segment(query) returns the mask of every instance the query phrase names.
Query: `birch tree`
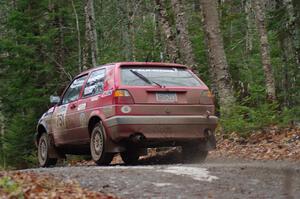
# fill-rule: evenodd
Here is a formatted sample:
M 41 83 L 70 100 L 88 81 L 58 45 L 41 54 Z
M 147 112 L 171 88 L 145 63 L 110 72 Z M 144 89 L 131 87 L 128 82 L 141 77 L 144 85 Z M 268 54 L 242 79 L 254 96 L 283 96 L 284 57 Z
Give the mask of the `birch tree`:
M 219 19 L 216 0 L 201 0 L 200 3 L 202 11 L 203 22 L 204 24 L 204 29 L 210 66 L 210 72 L 211 78 L 214 82 L 216 86 L 220 104 L 222 112 L 228 112 L 231 106 L 235 103 L 235 99 L 230 75 L 228 69 L 228 65 L 224 49 L 223 40 L 220 30 Z
M 253 47 L 253 15 L 251 3 L 252 0 L 246 0 L 244 8 L 245 9 L 246 19 L 247 26 L 246 33 L 246 53 L 248 53 L 252 51 Z
M 97 33 L 95 24 L 95 20 L 94 1 L 92 0 L 86 0 L 85 9 L 84 7 L 85 15 L 85 43 L 83 59 L 83 68 L 85 69 L 90 67 L 89 60 L 89 56 L 91 60 L 91 66 L 95 67 L 97 64 L 98 49 L 97 38 Z
M 296 59 L 298 66 L 300 63 L 300 1 L 298 0 L 292 0 L 292 2 L 294 13 L 295 20 L 294 21 L 295 26 L 293 27 L 295 28 L 294 35 L 294 42 L 296 53 Z M 298 69 L 300 69 L 299 67 Z
M 175 21 L 178 38 L 179 44 L 179 48 L 181 59 L 183 63 L 188 65 L 188 66 L 193 68 L 197 66 L 196 65 L 195 56 L 193 51 L 192 44 L 189 37 L 188 26 L 187 28 L 188 23 L 185 15 L 184 6 L 182 0 L 173 0 L 171 1 L 173 10 L 175 15 Z
M 126 0 L 127 22 L 127 30 L 124 30 L 128 32 L 129 39 L 128 48 L 127 50 L 129 51 L 129 59 L 133 61 L 136 61 L 135 38 L 135 30 L 134 23 L 135 15 L 137 11 L 138 7 L 138 4 L 135 4 L 134 6 L 134 2 L 131 0 Z
M 260 46 L 261 60 L 262 62 L 265 79 L 265 83 L 267 95 L 267 99 L 273 102 L 276 98 L 275 85 L 275 81 L 271 64 L 271 60 L 269 46 L 268 38 L 265 19 L 265 14 L 263 9 L 261 0 L 252 0 L 252 6 L 254 10 L 256 22 L 257 29 L 259 34 Z
M 156 6 L 156 8 L 158 12 L 158 20 L 162 28 L 162 30 L 165 36 L 166 41 L 165 42 L 166 48 L 167 60 L 171 62 L 175 62 L 177 61 L 179 57 L 177 45 L 176 40 L 176 36 L 169 21 L 168 17 L 167 12 L 163 3 L 165 1 L 163 0 L 155 0 Z
M 81 49 L 81 38 L 80 29 L 78 16 L 75 5 L 73 0 L 71 0 L 72 8 L 74 13 L 76 25 L 77 38 L 78 46 L 78 71 L 80 72 L 82 71 L 82 67 L 81 56 L 82 56 Z
M 283 1 L 277 1 L 276 4 L 276 10 L 280 10 L 278 12 L 278 20 L 283 19 L 282 22 L 283 26 L 278 30 L 278 36 L 280 48 L 282 49 L 282 58 L 283 62 L 282 67 L 282 74 L 281 72 L 282 77 L 280 82 L 279 82 L 282 86 L 284 93 L 283 97 L 284 99 L 284 106 L 289 106 L 290 102 L 290 95 L 289 88 L 293 87 L 293 80 L 289 78 L 290 75 L 288 71 L 292 69 L 291 65 L 293 65 L 296 61 L 296 53 L 293 42 L 294 25 L 294 19 L 293 21 L 294 13 L 293 8 L 291 2 L 291 0 L 285 0 Z M 287 12 L 282 12 L 285 11 Z

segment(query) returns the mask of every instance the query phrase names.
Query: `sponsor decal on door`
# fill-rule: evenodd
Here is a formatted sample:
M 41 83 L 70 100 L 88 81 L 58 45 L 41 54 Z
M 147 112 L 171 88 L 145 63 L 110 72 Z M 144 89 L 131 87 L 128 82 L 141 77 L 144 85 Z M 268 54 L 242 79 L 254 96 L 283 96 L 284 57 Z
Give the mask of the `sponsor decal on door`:
M 86 106 L 86 103 L 82 103 L 84 104 L 79 104 L 77 110 L 80 111 L 85 110 Z
M 65 123 L 65 116 L 67 111 L 68 105 L 63 105 L 59 107 L 58 106 L 57 119 L 56 123 L 57 127 L 61 128 L 65 128 L 66 124 Z

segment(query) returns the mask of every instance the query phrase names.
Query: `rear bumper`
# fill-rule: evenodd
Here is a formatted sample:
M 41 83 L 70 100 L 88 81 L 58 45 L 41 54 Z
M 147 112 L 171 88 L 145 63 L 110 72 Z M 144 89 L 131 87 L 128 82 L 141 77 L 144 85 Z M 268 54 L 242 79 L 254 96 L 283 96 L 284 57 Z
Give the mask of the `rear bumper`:
M 208 129 L 214 131 L 217 125 L 218 119 L 216 116 L 209 116 L 209 117 L 201 115 L 191 116 L 115 116 L 103 121 L 110 136 L 114 141 L 118 141 L 125 138 L 128 138 L 133 135 L 138 133 L 143 135 L 147 140 L 154 141 L 182 141 L 203 138 L 208 136 L 204 133 Z

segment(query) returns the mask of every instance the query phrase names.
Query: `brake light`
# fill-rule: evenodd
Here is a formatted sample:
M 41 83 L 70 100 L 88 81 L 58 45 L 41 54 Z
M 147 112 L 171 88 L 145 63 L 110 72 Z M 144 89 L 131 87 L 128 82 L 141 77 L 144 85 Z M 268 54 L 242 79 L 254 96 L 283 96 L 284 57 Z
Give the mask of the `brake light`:
M 130 93 L 129 92 L 129 91 L 123 89 L 119 89 L 114 91 L 114 95 L 115 103 L 118 104 L 133 104 L 134 102 L 134 101 Z
M 215 97 L 213 93 L 209 90 L 208 89 L 208 93 L 207 96 L 212 99 L 213 103 L 214 105 L 215 103 Z
M 114 95 L 114 97 L 127 97 L 131 96 L 127 90 L 115 90 Z
M 214 97 L 211 91 L 209 90 L 208 89 L 207 95 L 208 97 L 213 98 L 214 98 Z
M 202 90 L 201 92 L 201 96 L 205 96 L 211 98 L 213 98 L 214 97 L 210 90 Z
M 211 92 L 210 90 L 201 90 L 200 93 L 201 98 L 200 99 L 200 104 L 214 104 L 214 96 Z

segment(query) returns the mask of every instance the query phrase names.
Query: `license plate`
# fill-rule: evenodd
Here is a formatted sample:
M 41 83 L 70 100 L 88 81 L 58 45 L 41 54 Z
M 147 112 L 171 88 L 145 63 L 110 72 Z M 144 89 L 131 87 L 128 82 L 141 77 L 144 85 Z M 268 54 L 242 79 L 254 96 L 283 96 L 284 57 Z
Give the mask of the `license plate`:
M 176 93 L 156 93 L 156 100 L 159 102 L 175 102 L 177 101 L 177 97 Z

